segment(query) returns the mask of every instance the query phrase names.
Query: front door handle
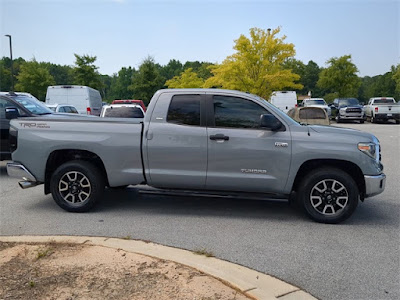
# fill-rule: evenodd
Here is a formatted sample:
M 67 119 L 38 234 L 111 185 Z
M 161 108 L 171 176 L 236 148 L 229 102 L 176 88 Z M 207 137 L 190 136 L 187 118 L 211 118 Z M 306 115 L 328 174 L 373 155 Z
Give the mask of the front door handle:
M 224 134 L 217 134 L 215 135 L 210 135 L 210 140 L 227 140 L 225 141 L 229 140 L 229 136 L 225 136 Z

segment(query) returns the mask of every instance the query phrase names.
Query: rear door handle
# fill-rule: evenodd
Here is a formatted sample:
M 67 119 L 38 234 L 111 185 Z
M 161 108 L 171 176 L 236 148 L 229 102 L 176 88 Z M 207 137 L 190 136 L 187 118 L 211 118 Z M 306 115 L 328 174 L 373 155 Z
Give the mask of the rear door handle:
M 225 141 L 229 140 L 229 136 L 225 136 L 224 134 L 217 134 L 215 135 L 210 135 L 210 140 L 227 140 Z

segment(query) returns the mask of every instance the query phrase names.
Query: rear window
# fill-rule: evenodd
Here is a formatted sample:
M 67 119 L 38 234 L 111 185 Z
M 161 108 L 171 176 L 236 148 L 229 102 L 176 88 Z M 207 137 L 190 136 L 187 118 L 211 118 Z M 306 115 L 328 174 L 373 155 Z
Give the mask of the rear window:
M 105 112 L 104 117 L 108 117 L 125 118 L 143 118 L 144 116 L 143 112 L 138 108 L 136 107 L 131 107 L 127 106 L 125 107 L 113 107 L 107 108 Z
M 324 110 L 320 109 L 300 109 L 299 114 L 299 118 L 302 119 L 324 119 L 326 118 Z
M 392 99 L 375 99 L 374 102 L 374 104 L 393 104 L 396 102 Z
M 311 105 L 326 105 L 325 101 L 323 100 L 308 100 L 307 99 L 306 104 Z

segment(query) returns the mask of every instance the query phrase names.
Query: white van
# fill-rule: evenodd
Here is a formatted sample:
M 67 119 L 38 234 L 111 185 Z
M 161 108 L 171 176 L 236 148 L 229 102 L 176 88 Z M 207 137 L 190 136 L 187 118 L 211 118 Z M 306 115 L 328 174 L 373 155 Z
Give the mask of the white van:
M 286 113 L 292 108 L 297 107 L 297 95 L 295 91 L 277 91 L 273 92 L 270 98 L 270 102 L 281 110 Z
M 86 86 L 66 85 L 60 86 L 49 86 L 47 90 L 46 99 L 46 104 L 67 104 L 75 106 L 80 114 L 86 114 L 100 116 L 102 105 L 102 101 L 100 93 L 96 90 L 92 88 Z

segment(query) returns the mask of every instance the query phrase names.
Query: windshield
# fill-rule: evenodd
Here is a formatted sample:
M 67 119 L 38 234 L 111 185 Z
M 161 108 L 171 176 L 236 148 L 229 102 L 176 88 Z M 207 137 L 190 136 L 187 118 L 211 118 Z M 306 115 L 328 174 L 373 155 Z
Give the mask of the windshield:
M 307 100 L 306 103 L 308 105 L 326 105 L 325 101 L 321 99 L 322 100 Z
M 43 115 L 44 114 L 49 114 L 53 113 L 52 111 L 41 102 L 34 99 L 26 96 L 20 95 L 21 96 L 14 97 L 12 98 L 22 105 L 33 114 Z
M 342 106 L 359 105 L 359 101 L 357 99 L 353 98 L 348 98 L 350 99 L 340 99 L 339 101 L 339 105 Z

